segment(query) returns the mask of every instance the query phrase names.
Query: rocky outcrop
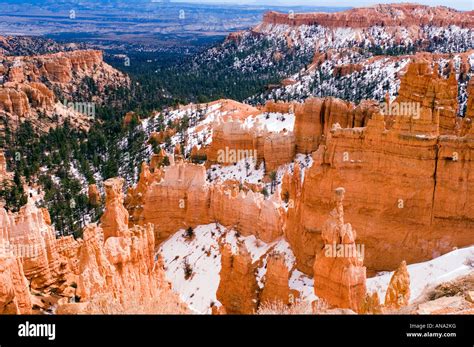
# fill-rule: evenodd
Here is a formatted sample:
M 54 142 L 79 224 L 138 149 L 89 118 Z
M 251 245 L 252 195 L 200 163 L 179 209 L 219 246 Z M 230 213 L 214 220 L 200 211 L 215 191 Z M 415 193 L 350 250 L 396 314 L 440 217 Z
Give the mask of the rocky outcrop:
M 30 314 L 32 306 L 29 288 L 29 284 L 24 274 L 22 262 L 15 252 L 9 241 L 9 235 L 10 229 L 8 227 L 9 220 L 6 211 L 2 209 L 0 212 L 0 314 Z
M 256 161 L 258 166 L 264 160 L 266 172 L 271 172 L 281 165 L 292 161 L 295 154 L 295 138 L 293 132 L 286 129 L 280 132 L 271 132 L 257 120 L 251 127 L 237 119 L 232 119 L 228 121 L 221 121 L 219 118 L 213 125 L 213 131 L 212 142 L 205 150 L 208 165 L 214 164 L 231 165 L 246 158 L 249 158 Z
M 474 28 L 474 13 L 457 11 L 443 6 L 431 7 L 423 5 L 413 4 L 381 4 L 370 7 L 360 8 L 356 8 L 344 11 L 331 13 L 298 13 L 294 14 L 280 13 L 272 11 L 265 13 L 263 23 L 269 25 L 282 24 L 295 26 L 306 25 L 319 25 L 330 28 L 368 28 L 372 26 L 392 27 L 403 26 L 422 26 L 429 25 L 442 27 L 452 25 L 470 28 Z
M 91 205 L 95 207 L 100 205 L 101 203 L 101 198 L 100 193 L 96 184 L 90 184 L 88 188 L 88 194 L 89 202 Z
M 124 180 L 121 178 L 112 178 L 104 181 L 104 186 L 106 195 L 105 206 L 105 211 L 101 218 L 101 224 L 105 240 L 112 236 L 116 237 L 123 236 L 128 230 L 129 214 L 123 205 L 123 195 L 122 191 Z
M 28 281 L 27 280 L 24 274 L 21 260 L 12 254 L 7 254 L 3 248 L 5 245 L 0 241 L 1 252 L 0 261 L 0 314 L 30 314 L 32 307 Z
M 271 172 L 277 170 L 279 166 L 293 161 L 295 154 L 296 147 L 295 146 L 295 138 L 292 132 L 287 131 L 283 131 L 279 133 L 269 133 L 264 139 L 263 151 L 263 155 L 265 162 L 265 168 L 267 172 Z
M 7 163 L 5 155 L 3 151 L 1 149 L 0 152 L 0 183 L 3 183 L 6 179 L 6 181 L 10 181 L 13 178 L 11 173 L 7 171 Z
M 270 254 L 267 259 L 264 287 L 259 298 L 259 304 L 277 302 L 288 305 L 291 300 L 289 284 L 290 275 L 289 274 L 289 270 L 282 255 L 277 253 L 275 254 Z
M 41 289 L 55 285 L 59 285 L 65 281 L 65 277 L 68 273 L 67 260 L 60 254 L 55 232 L 51 225 L 49 214 L 46 209 L 40 209 L 35 206 L 33 201 L 29 200 L 28 204 L 22 207 L 18 213 L 12 214 L 8 214 L 4 210 L 0 210 L 0 227 L 8 238 L 9 243 L 16 256 L 20 257 L 24 273 L 32 288 L 37 289 Z
M 305 173 L 305 178 L 300 187 L 302 197 L 295 201 L 295 209 L 289 209 L 286 234 L 298 260 L 298 268 L 307 273 L 311 273 L 316 251 L 322 247 L 322 241 L 320 235 L 326 212 L 331 203 L 333 186 L 345 186 L 347 190 L 346 216 L 358 232 L 360 242 L 366 245 L 365 265 L 372 271 L 395 269 L 402 260 L 412 263 L 431 259 L 457 247 L 470 245 L 472 241 L 468 232 L 472 227 L 472 206 L 466 200 L 472 193 L 469 173 L 472 169 L 472 137 L 470 133 L 463 137 L 449 136 L 438 136 L 439 118 L 435 113 L 420 113 L 420 119 L 409 119 L 397 115 L 391 128 L 387 129 L 384 117 L 379 114 L 372 115 L 365 128 L 342 128 L 337 124 L 329 131 L 325 144 L 320 146 L 313 154 L 314 164 Z
M 397 309 L 408 305 L 410 297 L 410 278 L 405 261 L 403 261 L 398 268 L 394 273 L 391 279 L 388 287 L 386 293 L 384 306 L 388 308 Z
M 336 123 L 343 127 L 361 127 L 366 125 L 368 120 L 377 110 L 375 102 L 365 101 L 357 106 L 352 103 L 335 98 L 329 97 L 327 98 L 309 98 L 304 103 L 295 105 L 295 140 L 297 153 L 310 153 L 316 150 L 320 144 L 324 141 L 333 125 Z
M 8 123 L 13 130 L 22 122 L 28 119 L 34 127 L 46 131 L 64 122 L 66 118 L 70 118 L 70 124 L 82 129 L 88 129 L 94 105 L 105 101 L 106 89 L 114 89 L 129 85 L 129 78 L 104 62 L 102 52 L 93 50 L 77 50 L 51 54 L 24 56 L 1 56 L 0 71 L 0 110 L 12 120 Z M 94 91 L 84 87 L 86 78 L 94 81 Z M 53 91 L 59 91 L 65 100 L 58 100 Z M 68 103 L 70 99 L 74 99 L 73 108 Z
M 286 113 L 293 113 L 295 103 L 293 103 L 283 102 L 267 101 L 263 109 L 263 112 L 267 112 Z
M 157 181 L 146 182 L 150 176 L 144 175 L 140 180 L 137 186 L 147 187 L 142 199 L 143 203 L 140 208 L 136 203 L 130 206 L 130 210 L 135 213 L 133 222 L 143 226 L 151 222 L 155 227 L 155 236 L 158 243 L 165 239 L 179 227 L 192 227 L 217 221 L 224 226 L 233 227 L 245 236 L 254 235 L 266 242 L 271 242 L 283 234 L 284 215 L 278 193 L 266 200 L 261 193 L 240 190 L 239 186 L 232 187 L 222 184 L 216 184 L 212 185 L 206 182 L 206 172 L 204 166 L 179 162 L 164 168 L 164 178 L 159 177 Z M 138 201 L 141 189 L 135 189 L 130 193 L 129 201 Z
M 420 113 L 415 115 L 403 115 L 407 118 L 407 123 L 413 126 L 413 122 L 410 122 L 410 118 L 422 116 L 429 119 L 433 117 L 439 118 L 439 130 L 440 134 L 454 134 L 456 125 L 458 108 L 458 83 L 454 72 L 451 67 L 448 78 L 443 78 L 439 73 L 439 66 L 422 58 L 416 58 L 413 62 L 409 64 L 407 71 L 401 78 L 401 82 L 399 90 L 399 94 L 395 101 L 396 104 L 411 103 L 420 108 Z
M 360 314 L 379 314 L 383 313 L 383 308 L 380 302 L 380 300 L 377 292 L 376 291 L 371 294 L 366 294 L 365 300 L 364 301 L 359 311 Z
M 349 223 L 344 224 L 344 212 L 343 203 L 345 191 L 343 187 L 335 189 L 335 208 L 330 212 L 330 216 L 323 225 L 321 235 L 324 246 L 316 255 L 314 266 L 314 286 L 315 294 L 320 298 L 324 299 L 329 305 L 341 308 L 349 308 L 356 312 L 362 309 L 366 293 L 366 270 L 363 264 L 363 253 L 355 243 L 356 237 L 356 233 Z
M 128 214 L 121 204 L 123 198 L 121 189 L 124 180 L 115 178 L 104 182 L 106 193 L 106 210 L 101 227 L 94 224 L 88 225 L 83 231 L 83 240 L 77 254 L 79 261 L 75 270 L 77 278 L 77 290 L 75 295 L 79 298 L 79 302 L 70 302 L 66 299 L 62 299 L 58 308 L 59 314 L 99 313 L 186 313 L 187 309 L 182 305 L 176 294 L 172 293 L 169 283 L 165 281 L 162 262 L 155 259 L 155 245 L 153 225 L 128 227 Z
M 216 294 L 217 298 L 224 308 L 227 314 L 252 314 L 256 311 L 258 303 L 258 287 L 255 275 L 256 265 L 252 264 L 252 260 L 245 246 L 241 246 L 236 254 L 233 254 L 231 247 L 228 245 L 224 245 L 221 250 L 221 260 L 220 283 Z

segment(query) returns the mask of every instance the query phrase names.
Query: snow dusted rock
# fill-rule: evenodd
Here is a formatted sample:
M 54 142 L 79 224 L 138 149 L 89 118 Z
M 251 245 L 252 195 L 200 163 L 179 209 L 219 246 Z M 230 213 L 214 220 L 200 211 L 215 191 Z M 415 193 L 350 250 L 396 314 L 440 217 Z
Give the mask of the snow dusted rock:
M 405 261 L 403 261 L 393 275 L 388 286 L 385 298 L 385 307 L 398 309 L 404 306 L 408 305 L 410 298 L 410 278 Z
M 434 116 L 439 119 L 439 132 L 442 134 L 454 134 L 455 130 L 458 108 L 458 83 L 456 79 L 455 73 L 452 69 L 449 73 L 449 77 L 445 78 L 439 75 L 437 63 L 432 67 L 432 62 L 425 59 L 432 59 L 432 55 L 423 55 L 420 59 L 418 54 L 414 59 L 414 62 L 410 63 L 407 71 L 401 79 L 401 83 L 398 96 L 394 103 L 414 103 L 421 107 L 420 114 L 405 115 L 408 122 L 413 117 L 422 117 L 430 119 Z
M 473 14 L 469 12 L 463 12 L 440 6 L 436 7 L 414 4 L 380 4 L 369 7 L 356 8 L 340 12 L 328 13 L 299 13 L 290 15 L 273 11 L 267 12 L 264 16 L 262 25 L 277 25 L 279 24 L 295 26 L 308 25 L 319 25 L 330 28 L 342 28 L 346 27 L 362 29 L 374 26 L 390 27 L 431 25 L 436 26 L 457 25 L 461 27 L 474 27 L 474 21 Z
M 445 296 L 447 297 L 442 297 L 435 300 L 420 304 L 416 312 L 418 314 L 452 314 L 457 312 L 471 310 L 465 313 L 472 313 L 474 310 L 474 305 L 467 301 L 461 296 L 450 296 L 452 297 Z
M 144 194 L 142 210 L 134 208 L 134 223 L 141 225 L 154 224 L 157 245 L 177 230 L 177 226 L 194 227 L 198 225 L 207 224 L 216 221 L 225 226 L 234 227 L 240 231 L 244 236 L 254 235 L 266 242 L 270 242 L 282 235 L 284 221 L 285 219 L 281 200 L 277 194 L 266 200 L 261 193 L 240 190 L 238 186 L 230 187 L 225 184 L 209 184 L 206 180 L 206 171 L 204 166 L 180 162 L 166 167 L 163 179 L 158 181 L 152 179 L 151 183 L 143 184 L 142 181 L 149 179 L 143 176 L 136 187 L 146 186 L 146 192 L 142 193 L 137 188 L 130 192 L 130 201 L 138 198 L 138 194 Z
M 371 294 L 367 293 L 363 303 L 359 312 L 359 313 L 364 314 L 381 314 L 382 312 L 382 305 L 380 304 L 380 300 L 377 292 L 376 291 Z
M 263 111 L 265 112 L 282 113 L 293 113 L 294 109 L 294 103 L 283 102 L 279 101 L 280 102 L 271 101 L 267 101 L 265 104 Z
M 334 195 L 335 205 L 322 229 L 322 236 L 325 247 L 317 253 L 314 265 L 314 289 L 317 296 L 327 301 L 329 305 L 341 308 L 349 308 L 357 312 L 361 310 L 363 305 L 366 293 L 366 270 L 363 264 L 363 255 L 358 250 L 355 243 L 356 235 L 350 224 L 344 224 L 344 215 L 343 202 L 345 192 L 343 188 L 337 188 Z
M 143 202 L 143 210 L 142 214 L 136 217 L 139 221 L 140 225 L 151 223 L 155 225 L 156 239 L 157 243 L 165 239 L 180 226 L 190 226 L 210 223 L 209 210 L 209 198 L 210 200 L 209 188 L 206 182 L 206 172 L 204 166 L 184 163 L 177 163 L 179 164 L 167 166 L 162 181 L 151 183 L 145 194 Z M 139 181 L 140 185 L 144 178 Z
M 358 232 L 358 240 L 365 245 L 366 255 L 364 262 L 370 271 L 395 269 L 403 259 L 410 263 L 427 260 L 450 251 L 454 247 L 462 247 L 472 244 L 472 238 L 469 232 L 470 216 L 474 212 L 472 204 L 467 203 L 473 185 L 466 173 L 473 170 L 471 158 L 472 139 L 470 133 L 463 137 L 437 135 L 439 120 L 436 113 L 407 121 L 407 117 L 397 116 L 389 130 L 384 117 L 379 113 L 374 113 L 364 128 L 351 128 L 335 127 L 330 130 L 324 144 L 312 153 L 313 164 L 305 173 L 305 178 L 300 187 L 301 198 L 294 200 L 295 209 L 289 209 L 286 234 L 297 258 L 298 268 L 307 274 L 311 273 L 316 251 L 322 247 L 320 232 L 331 202 L 334 186 L 344 186 L 347 190 L 345 214 Z M 447 235 L 446 228 L 452 231 Z
M 243 159 L 248 158 L 256 161 L 257 166 L 264 160 L 266 172 L 270 172 L 274 170 L 279 166 L 292 161 L 295 154 L 295 138 L 292 129 L 285 128 L 279 129 L 273 129 L 268 126 L 274 126 L 278 127 L 279 123 L 284 124 L 287 119 L 291 119 L 293 115 L 287 114 L 281 114 L 279 119 L 271 119 L 270 113 L 264 117 L 248 118 L 243 120 L 236 118 L 225 121 L 218 120 L 213 124 L 212 137 L 212 141 L 210 145 L 204 148 L 207 158 L 207 165 L 217 164 L 226 165 L 232 165 Z M 292 123 L 287 126 L 292 128 Z

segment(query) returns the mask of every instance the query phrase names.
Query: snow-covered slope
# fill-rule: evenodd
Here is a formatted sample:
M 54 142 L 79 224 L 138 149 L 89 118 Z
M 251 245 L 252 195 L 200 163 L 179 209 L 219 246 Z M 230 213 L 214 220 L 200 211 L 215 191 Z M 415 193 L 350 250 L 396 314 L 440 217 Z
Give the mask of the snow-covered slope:
M 262 289 L 265 281 L 267 258 L 272 251 L 283 255 L 287 266 L 291 272 L 289 284 L 290 288 L 299 291 L 301 300 L 313 301 L 315 298 L 311 279 L 295 269 L 295 258 L 288 243 L 282 238 L 271 243 L 266 243 L 257 239 L 253 235 L 245 237 L 240 235 L 233 230 L 226 228 L 219 224 L 213 223 L 206 225 L 201 225 L 193 229 L 192 237 L 186 230 L 181 229 L 164 242 L 158 251 L 157 255 L 162 257 L 165 268 L 166 278 L 171 282 L 173 290 L 177 292 L 185 303 L 196 313 L 210 313 L 212 305 L 221 306 L 216 297 L 220 281 L 221 260 L 220 245 L 229 244 L 234 253 L 238 251 L 237 243 L 245 245 L 250 254 L 253 263 L 258 263 L 256 274 L 257 283 Z
M 426 262 L 413 264 L 407 266 L 410 277 L 410 288 L 411 292 L 410 301 L 413 302 L 421 295 L 424 289 L 440 283 L 446 282 L 467 274 L 474 272 L 474 246 L 458 249 Z M 387 272 L 367 280 L 367 288 L 368 292 L 377 291 L 382 301 L 385 296 L 386 289 L 394 272 L 387 273 Z

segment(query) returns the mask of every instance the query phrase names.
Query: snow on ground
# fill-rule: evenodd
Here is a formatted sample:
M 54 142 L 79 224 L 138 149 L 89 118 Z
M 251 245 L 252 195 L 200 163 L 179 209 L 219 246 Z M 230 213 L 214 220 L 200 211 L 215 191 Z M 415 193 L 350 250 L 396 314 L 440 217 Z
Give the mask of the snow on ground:
M 410 302 L 416 300 L 422 293 L 424 289 L 440 283 L 449 281 L 461 276 L 465 275 L 474 271 L 472 264 L 474 264 L 474 246 L 459 249 L 443 255 L 427 262 L 412 264 L 407 266 L 410 277 L 410 289 L 411 291 Z M 382 301 L 385 297 L 386 289 L 394 272 L 386 272 L 375 277 L 367 279 L 367 288 L 368 292 L 377 291 Z
M 77 165 L 77 161 L 75 161 L 70 163 L 70 168 L 69 172 L 74 178 L 80 182 L 82 188 L 80 192 L 82 194 L 86 194 L 88 190 L 88 182 L 86 178 L 78 169 Z
M 245 182 L 254 184 L 261 183 L 265 174 L 264 165 L 262 162 L 258 168 L 256 168 L 256 164 L 254 158 L 249 157 L 239 161 L 234 165 L 223 166 L 218 164 L 212 166 L 207 170 L 208 177 L 211 181 L 218 180 L 222 181 L 229 180 L 236 180 L 240 182 Z
M 220 243 L 228 243 L 235 254 L 238 249 L 238 244 L 244 245 L 249 252 L 253 263 L 257 263 L 256 278 L 260 290 L 264 287 L 268 256 L 273 253 L 279 253 L 285 258 L 285 262 L 290 272 L 289 288 L 300 292 L 300 300 L 311 302 L 318 298 L 314 293 L 313 279 L 299 271 L 295 267 L 295 257 L 289 245 L 285 239 L 281 238 L 271 243 L 266 243 L 252 236 L 243 237 L 234 230 L 228 229 L 219 224 L 214 223 L 194 228 L 192 237 L 187 237 L 184 229 L 180 230 L 163 243 L 157 253 L 163 258 L 166 277 L 171 283 L 173 289 L 189 307 L 193 311 L 203 314 L 210 313 L 212 304 L 221 305 L 215 296 L 220 282 L 221 260 Z M 472 272 L 474 260 L 474 245 L 451 252 L 427 262 L 408 265 L 410 275 L 411 303 L 415 300 L 423 291 L 427 287 L 454 279 Z M 386 272 L 367 280 L 367 292 L 377 291 L 382 301 L 393 272 Z M 186 280 L 185 268 L 191 269 L 191 273 Z
M 257 123 L 261 124 L 262 127 L 266 127 L 269 132 L 281 132 L 285 129 L 288 131 L 293 131 L 294 127 L 295 119 L 295 115 L 291 113 L 284 113 L 266 112 L 268 113 L 263 113 L 256 116 L 250 116 L 245 119 L 244 124 L 251 127 Z
M 181 299 L 193 310 L 198 313 L 210 313 L 210 309 L 211 303 L 217 303 L 216 293 L 220 281 L 221 259 L 218 240 L 226 230 L 226 229 L 216 224 L 209 224 L 196 227 L 194 230 L 194 239 L 188 240 L 185 238 L 186 230 L 180 230 L 163 243 L 158 252 L 162 256 L 165 266 L 166 277 L 172 284 L 173 290 L 180 294 Z M 189 279 L 185 279 L 185 267 L 186 262 L 192 267 L 192 274 Z
M 286 164 L 280 166 L 276 171 L 276 186 L 281 188 L 282 181 L 283 177 L 286 172 L 293 174 L 294 170 L 295 163 L 298 163 L 300 167 L 301 177 L 301 182 L 303 182 L 306 169 L 310 168 L 312 166 L 313 162 L 312 156 L 309 153 L 308 155 L 302 154 L 296 154 L 293 162 Z M 271 182 L 266 187 L 269 192 L 271 188 Z
M 314 292 L 314 283 L 312 278 L 297 270 L 294 270 L 290 278 L 289 282 L 289 286 L 290 290 L 297 290 L 300 294 L 300 300 L 305 301 L 311 302 L 318 299 Z
M 230 245 L 234 255 L 238 250 L 238 244 L 244 245 L 249 252 L 253 263 L 258 263 L 257 274 L 257 283 L 262 289 L 265 279 L 267 259 L 273 251 L 282 255 L 288 268 L 292 271 L 290 283 L 290 288 L 300 291 L 301 299 L 311 301 L 315 298 L 312 287 L 312 279 L 294 269 L 295 265 L 295 257 L 287 241 L 282 238 L 271 243 L 266 243 L 251 235 L 246 237 L 242 236 L 235 231 L 216 223 L 201 225 L 193 229 L 194 236 L 188 238 L 184 229 L 178 231 L 162 244 L 157 254 L 162 257 L 164 263 L 166 278 L 171 282 L 173 290 L 178 293 L 183 301 L 195 312 L 204 314 L 211 313 L 211 304 L 220 305 L 216 297 L 216 293 L 220 282 L 221 263 L 220 242 Z M 186 280 L 185 267 L 192 270 L 191 274 Z

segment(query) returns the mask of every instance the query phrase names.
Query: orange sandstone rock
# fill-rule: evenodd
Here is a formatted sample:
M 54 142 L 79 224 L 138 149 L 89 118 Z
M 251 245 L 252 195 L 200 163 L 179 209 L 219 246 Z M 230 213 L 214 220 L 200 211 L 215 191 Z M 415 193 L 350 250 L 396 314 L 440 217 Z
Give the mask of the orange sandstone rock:
M 105 241 L 108 237 L 115 236 L 124 236 L 128 230 L 129 214 L 123 205 L 123 196 L 122 189 L 124 181 L 122 178 L 110 178 L 104 182 L 104 186 L 106 195 L 105 207 L 105 211 L 101 219 L 101 224 L 104 231 L 104 235 Z
M 252 264 L 252 260 L 245 246 L 240 247 L 237 253 L 233 254 L 229 245 L 224 245 L 221 250 L 221 259 L 222 266 L 220 274 L 220 283 L 216 294 L 218 299 L 225 309 L 228 314 L 253 314 L 257 308 L 258 292 L 257 294 L 258 287 L 255 275 L 256 265 Z
M 315 13 L 297 13 L 290 16 L 286 13 L 280 13 L 272 11 L 265 13 L 263 20 L 263 24 L 271 25 L 276 24 L 283 24 L 295 26 L 304 25 L 320 25 L 325 27 L 334 28 L 342 27 L 343 28 L 368 28 L 372 26 L 394 27 L 401 26 L 418 26 L 431 25 L 437 27 L 441 27 L 449 25 L 456 25 L 469 28 L 474 27 L 474 13 L 458 11 L 443 6 L 431 7 L 423 5 L 413 4 L 408 3 L 406 4 L 382 4 L 369 7 L 356 8 L 340 12 L 328 13 L 321 12 Z
M 287 267 L 283 256 L 276 254 L 270 254 L 267 261 L 267 270 L 265 276 L 264 287 L 261 293 L 259 302 L 262 304 L 266 302 L 280 302 L 284 304 L 290 304 L 289 274 L 289 270 Z
M 335 195 L 335 207 L 331 212 L 322 229 L 322 237 L 325 247 L 317 253 L 314 265 L 314 286 L 315 294 L 326 301 L 329 305 L 341 308 L 349 308 L 357 312 L 362 309 L 366 293 L 366 270 L 363 264 L 363 254 L 359 254 L 358 250 L 355 245 L 356 235 L 350 224 L 344 224 L 344 216 L 343 201 L 345 192 L 343 188 L 337 188 Z M 343 252 L 338 252 L 340 248 Z M 337 249 L 337 253 L 333 252 Z
M 393 308 L 398 309 L 404 306 L 408 305 L 410 297 L 410 277 L 406 266 L 406 262 L 403 260 L 399 267 L 394 273 L 391 279 L 386 293 L 385 300 L 385 306 L 388 308 Z
M 99 206 L 101 202 L 101 198 L 100 193 L 96 184 L 91 184 L 90 186 L 89 184 L 88 191 L 89 203 L 93 206 Z

